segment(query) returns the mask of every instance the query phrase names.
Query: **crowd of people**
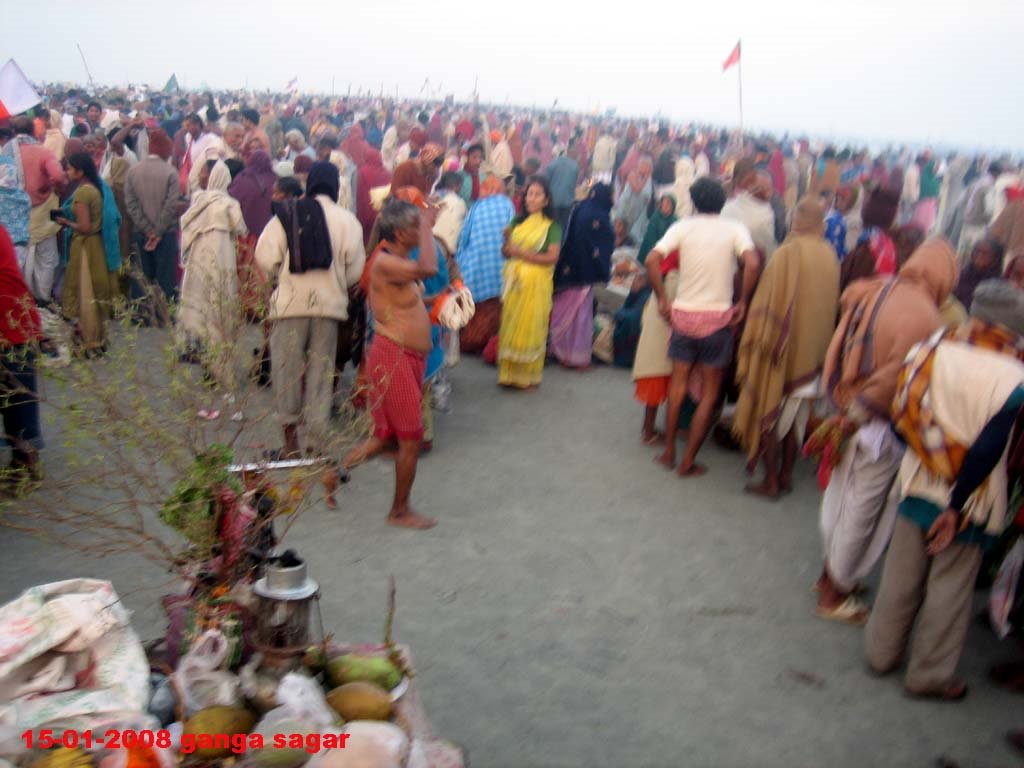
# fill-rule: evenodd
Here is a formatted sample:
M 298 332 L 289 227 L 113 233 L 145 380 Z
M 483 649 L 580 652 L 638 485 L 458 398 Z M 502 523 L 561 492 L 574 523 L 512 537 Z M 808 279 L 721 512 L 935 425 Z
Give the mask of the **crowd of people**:
M 374 434 L 344 457 L 347 468 L 389 449 L 396 454 L 396 487 L 389 522 L 419 529 L 435 525 L 409 503 L 419 456 L 434 444 L 432 409 L 448 407 L 447 369 L 462 355 L 478 355 L 497 367 L 497 383 L 512 389 L 537 389 L 549 360 L 582 371 L 596 359 L 631 369 L 636 400 L 644 409 L 639 439 L 683 479 L 703 475 L 699 453 L 708 435 L 765 473 L 746 490 L 769 501 L 790 493 L 801 452 L 819 462 L 823 564 L 816 588 L 819 617 L 866 626 L 866 654 L 872 669 L 886 674 L 907 658 L 906 690 L 916 696 L 959 700 L 967 691 L 955 672 L 969 623 L 972 591 L 987 551 L 999 551 L 1024 523 L 1017 494 L 1024 462 L 1018 418 L 1024 401 L 1024 176 L 1012 158 L 842 147 L 686 125 L 480 106 L 229 93 L 188 95 L 109 93 L 99 102 L 78 91 L 47 88 L 46 103 L 0 127 L 0 278 L 9 375 L 32 392 L 39 306 L 74 324 L 81 354 L 100 357 L 106 349 L 111 310 L 118 297 L 165 302 L 174 312 L 182 363 L 198 363 L 225 393 L 237 385 L 234 353 L 245 322 L 260 323 L 266 340 L 257 367 L 272 387 L 286 456 L 327 450 L 338 371 L 349 363 L 358 370 L 352 396 L 373 412 Z M 33 397 L 11 398 L 2 409 L 15 470 L 37 473 L 42 436 Z M 886 555 L 874 610 L 864 602 L 862 582 Z M 453 322 L 440 312 L 460 290 L 476 309 Z

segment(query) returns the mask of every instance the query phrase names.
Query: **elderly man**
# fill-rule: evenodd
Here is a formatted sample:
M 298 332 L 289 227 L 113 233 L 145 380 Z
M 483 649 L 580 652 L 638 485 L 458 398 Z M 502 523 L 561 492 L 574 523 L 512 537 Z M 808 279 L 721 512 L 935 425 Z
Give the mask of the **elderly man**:
M 775 213 L 770 202 L 765 201 L 761 193 L 762 183 L 753 160 L 744 158 L 735 163 L 732 180 L 734 195 L 726 204 L 721 213 L 722 217 L 743 223 L 749 231 L 756 247 L 764 260 L 769 259 L 777 246 L 776 236 Z
M 243 160 L 243 144 L 245 136 L 245 129 L 240 123 L 234 122 L 229 122 L 225 127 L 223 132 L 224 152 L 224 159 Z
M 149 155 L 128 171 L 124 186 L 125 206 L 134 226 L 134 237 L 140 257 L 142 271 L 146 278 L 157 283 L 169 300 L 177 296 L 177 265 L 178 249 L 177 228 L 178 204 L 180 199 L 177 173 L 167 161 L 173 150 L 172 142 L 162 128 L 149 131 Z
M 391 189 L 398 189 L 409 186 L 416 187 L 425 195 L 429 194 L 442 166 L 444 154 L 443 148 L 433 143 L 428 143 L 419 153 L 417 157 L 407 160 L 396 167 L 391 182 Z
M 956 283 L 957 273 L 953 249 L 945 239 L 933 239 L 921 246 L 895 276 L 854 281 L 841 296 L 841 319 L 830 344 L 823 371 L 823 382 L 838 411 L 811 438 L 812 451 L 817 442 L 843 446 L 822 500 L 820 523 L 826 560 L 816 587 L 818 593 L 817 616 L 849 624 L 864 624 L 869 611 L 856 595 L 859 580 L 866 577 L 882 554 L 891 536 L 896 510 L 887 502 L 905 449 L 891 433 L 891 411 L 899 370 L 909 350 L 942 326 L 938 308 L 946 301 Z
M 50 211 L 58 209 L 57 195 L 67 182 L 67 178 L 55 155 L 33 137 L 33 121 L 26 116 L 13 119 L 15 137 L 3 151 L 17 156 L 21 170 L 21 183 L 31 202 L 28 244 L 17 246 L 18 262 L 30 290 L 36 299 L 45 302 L 50 300 L 59 259 L 56 235 L 60 228 L 50 220 Z
M 954 701 L 967 695 L 967 685 L 954 676 L 972 614 L 972 597 L 983 551 L 1004 531 L 1007 515 L 1007 445 L 1024 401 L 1024 342 L 1024 294 L 1004 281 L 986 281 L 977 290 L 966 325 L 937 334 L 913 350 L 902 367 L 894 404 L 895 428 L 909 445 L 900 468 L 899 511 L 874 609 L 864 637 L 868 664 L 878 673 L 889 673 L 904 659 L 913 626 L 917 625 L 907 660 L 905 685 L 908 695 Z
M 339 322 L 348 320 L 349 290 L 362 274 L 365 258 L 361 227 L 353 214 L 338 205 L 339 179 L 337 169 L 331 163 L 319 162 L 312 165 L 307 181 L 306 198 L 288 203 L 275 203 L 274 214 L 261 235 L 254 251 L 257 266 L 277 286 L 270 300 L 272 379 L 277 417 L 284 433 L 283 456 L 294 456 L 300 453 L 298 427 L 306 410 L 307 447 L 323 456 L 327 446 Z
M 436 520 L 420 516 L 411 508 L 410 497 L 423 435 L 421 408 L 422 386 L 428 355 L 432 348 L 431 323 L 423 299 L 421 282 L 437 273 L 438 264 L 432 232 L 436 216 L 436 209 L 419 210 L 414 204 L 390 199 L 380 214 L 379 223 L 382 245 L 369 267 L 369 300 L 374 319 L 374 338 L 367 358 L 367 371 L 372 381 L 374 435 L 344 458 L 345 467 L 353 467 L 397 442 L 396 486 L 388 524 L 424 530 L 436 526 Z M 420 252 L 415 262 L 409 256 L 417 246 Z
M 832 248 L 822 236 L 824 224 L 824 206 L 818 198 L 805 198 L 795 207 L 792 233 L 769 261 L 755 291 L 739 348 L 737 378 L 742 388 L 731 429 L 740 440 L 751 463 L 763 458 L 765 477 L 762 483 L 746 487 L 748 492 L 772 499 L 792 489 L 792 475 L 798 448 L 802 445 L 812 403 L 818 394 L 821 370 L 833 331 L 839 296 L 839 266 Z
M 283 159 L 292 163 L 298 156 L 303 155 L 315 160 L 316 158 L 316 151 L 308 145 L 302 132 L 297 129 L 291 129 L 285 135 L 285 139 L 287 147 Z

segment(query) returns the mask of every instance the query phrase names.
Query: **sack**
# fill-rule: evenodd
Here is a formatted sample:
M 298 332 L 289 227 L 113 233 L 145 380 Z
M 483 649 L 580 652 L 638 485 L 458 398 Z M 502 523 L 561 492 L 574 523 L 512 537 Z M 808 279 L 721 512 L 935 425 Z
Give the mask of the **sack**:
M 435 299 L 430 315 L 432 323 L 439 325 L 450 330 L 460 330 L 468 324 L 475 314 L 475 304 L 471 292 L 461 281 L 456 280 L 442 294 Z
M 1021 573 L 1024 563 L 1024 537 L 1020 537 L 1004 558 L 991 589 L 989 601 L 989 614 L 991 623 L 998 636 L 1003 640 L 1015 628 L 1010 618 L 1020 589 Z
M 595 337 L 592 348 L 592 355 L 605 364 L 613 364 L 614 360 L 614 348 L 613 341 L 615 325 L 608 316 L 598 316 L 594 322 L 600 325 L 600 329 Z

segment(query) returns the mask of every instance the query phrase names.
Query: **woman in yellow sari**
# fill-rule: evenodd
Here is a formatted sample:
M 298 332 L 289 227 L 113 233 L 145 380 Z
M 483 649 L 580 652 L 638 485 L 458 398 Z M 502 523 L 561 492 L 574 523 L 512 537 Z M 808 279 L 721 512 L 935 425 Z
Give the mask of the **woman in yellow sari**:
M 499 385 L 524 389 L 536 387 L 541 381 L 546 352 L 549 322 L 552 305 L 554 267 L 558 260 L 562 233 L 560 225 L 553 220 L 552 201 L 547 179 L 535 175 L 526 182 L 521 213 L 506 232 L 502 253 L 507 260 L 503 274 L 502 313 L 498 344 Z

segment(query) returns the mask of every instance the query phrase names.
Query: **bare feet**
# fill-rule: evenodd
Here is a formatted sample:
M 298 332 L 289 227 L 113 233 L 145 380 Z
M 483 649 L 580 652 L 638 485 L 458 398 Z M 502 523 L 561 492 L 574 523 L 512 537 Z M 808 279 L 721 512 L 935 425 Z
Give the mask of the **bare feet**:
M 427 518 L 419 515 L 410 507 L 406 507 L 404 511 L 392 510 L 387 519 L 388 524 L 398 527 L 410 528 L 420 530 L 424 530 L 432 528 L 437 525 L 437 520 L 433 518 Z
M 672 469 L 675 464 L 675 454 L 673 450 L 667 449 L 666 451 L 658 455 L 654 460 L 663 466 L 667 469 Z
M 762 497 L 776 502 L 780 498 L 781 490 L 779 483 L 771 483 L 767 480 L 757 484 L 747 484 L 744 489 L 746 493 Z
M 655 445 L 664 442 L 665 437 L 662 432 L 656 430 L 651 432 L 643 431 L 641 437 L 642 443 L 646 445 Z
M 688 465 L 684 459 L 676 471 L 679 476 L 683 478 L 699 477 L 706 474 L 708 470 L 706 466 L 692 462 L 691 461 Z
M 321 481 L 324 487 L 325 499 L 326 506 L 330 509 L 337 509 L 337 503 L 335 497 L 335 492 L 340 480 L 340 471 L 335 467 L 330 467 L 321 475 Z

